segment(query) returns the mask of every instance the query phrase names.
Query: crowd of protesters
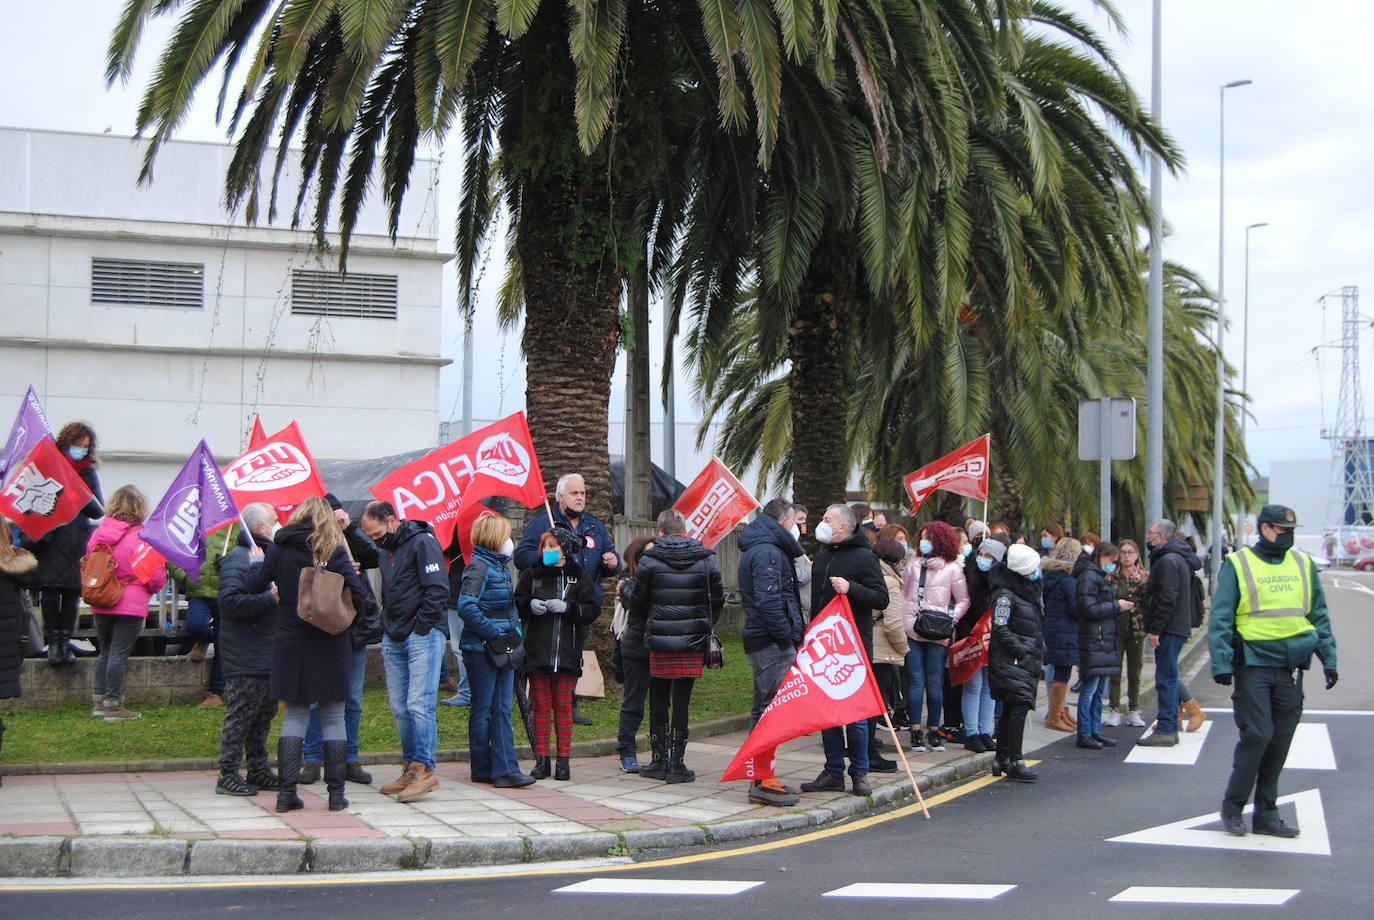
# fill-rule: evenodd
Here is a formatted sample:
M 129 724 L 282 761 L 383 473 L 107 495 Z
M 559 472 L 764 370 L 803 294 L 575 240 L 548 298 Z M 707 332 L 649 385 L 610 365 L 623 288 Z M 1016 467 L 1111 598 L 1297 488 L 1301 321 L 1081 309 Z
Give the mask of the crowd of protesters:
M 367 648 L 380 642 L 389 702 L 402 748 L 402 773 L 378 789 L 404 803 L 438 789 L 436 704 L 467 706 L 471 781 L 503 788 L 570 779 L 577 685 L 591 628 L 603 609 L 602 579 L 614 578 L 615 673 L 625 686 L 616 739 L 621 771 L 673 784 L 696 779 L 686 762 L 693 688 L 718 650 L 713 631 L 727 601 L 714 553 L 688 534 L 683 516 L 671 509 L 658 516 L 656 534 L 632 540 L 621 560 L 604 523 L 586 510 L 586 482 L 575 473 L 558 480 L 554 506 L 530 520 L 517 547 L 505 516 L 485 515 L 473 524 L 468 555 L 441 546 L 428 523 L 401 520 L 387 501 L 371 501 L 356 522 L 332 495 L 304 500 L 283 523 L 269 504 L 248 505 L 235 525 L 211 536 L 198 579 L 172 566 L 144 571 L 134 559 L 149 502 L 131 485 L 102 500 L 94 430 L 72 422 L 57 437 L 58 446 L 96 499 L 73 520 L 35 541 L 22 540 L 0 519 L 0 633 L 17 630 L 30 592 L 38 598 L 47 664 L 58 668 L 74 663 L 81 558 L 103 546 L 123 589 L 116 603 L 92 608 L 98 654 L 91 691 L 92 715 L 111 723 L 140 718 L 124 701 L 124 674 L 151 602 L 169 575 L 188 595 L 189 656 L 198 662 L 214 647 L 207 705 L 224 707 L 218 792 L 233 796 L 275 791 L 278 812 L 302 808 L 296 785 L 324 780 L 331 810 L 346 808 L 345 782 L 371 783 L 357 758 Z M 1197 557 L 1167 520 L 1150 524 L 1147 559 L 1132 539 L 1114 543 L 1046 524 L 1035 547 L 1001 523 L 928 521 L 913 533 L 865 505 L 832 504 L 814 527 L 815 559 L 801 545 L 811 514 L 801 505 L 774 498 L 740 532 L 739 592 L 745 615 L 741 641 L 753 673 L 752 725 L 758 722 L 786 676 L 811 621 L 836 597 L 845 595 L 889 715 L 824 730 L 825 768 L 798 791 L 770 777 L 750 783 L 751 802 L 794 805 L 802 792 L 845 790 L 869 795 L 868 772 L 896 772 L 878 729 L 891 719 L 916 753 L 939 752 L 952 744 L 995 753 L 994 773 L 1025 783 L 1037 779 L 1023 759 L 1024 726 L 1046 681 L 1046 728 L 1075 733 L 1080 749 L 1116 746 L 1106 727 L 1141 726 L 1140 675 L 1146 642 L 1154 651 L 1162 706 L 1156 731 L 1140 743 L 1175 744 L 1180 723 L 1195 732 L 1205 717 L 1176 675 L 1177 652 L 1195 622 Z M 298 616 L 298 588 L 307 569 L 338 575 L 355 613 L 351 626 L 332 634 Z M 518 761 L 510 713 L 525 689 L 533 764 L 526 773 Z M 18 656 L 0 641 L 0 698 L 18 695 Z M 269 767 L 268 735 L 281 705 L 276 774 Z M 648 705 L 649 761 L 641 765 L 636 742 Z M 459 655 L 459 681 L 446 681 L 448 646 Z M 951 650 L 963 655 L 958 682 L 951 683 Z M 366 574 L 380 569 L 380 597 Z

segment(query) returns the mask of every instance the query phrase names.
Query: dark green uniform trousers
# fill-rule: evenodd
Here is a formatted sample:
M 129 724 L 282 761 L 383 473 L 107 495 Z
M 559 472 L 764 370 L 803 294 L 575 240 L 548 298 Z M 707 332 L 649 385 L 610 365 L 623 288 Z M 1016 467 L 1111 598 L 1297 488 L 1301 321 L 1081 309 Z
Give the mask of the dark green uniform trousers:
M 1293 735 L 1304 711 L 1301 672 L 1286 668 L 1248 666 L 1237 661 L 1232 695 L 1234 716 L 1240 736 L 1234 752 L 1233 767 L 1222 806 L 1222 815 L 1239 817 L 1253 792 L 1255 807 L 1252 821 L 1256 825 L 1274 825 L 1280 821 L 1277 806 L 1278 780 L 1286 759 Z

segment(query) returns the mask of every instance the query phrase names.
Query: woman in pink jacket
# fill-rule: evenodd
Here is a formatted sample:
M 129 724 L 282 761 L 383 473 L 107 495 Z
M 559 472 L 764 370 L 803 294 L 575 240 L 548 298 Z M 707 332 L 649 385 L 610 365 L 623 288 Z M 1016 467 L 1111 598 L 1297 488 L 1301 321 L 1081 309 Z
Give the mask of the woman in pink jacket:
M 917 621 L 922 611 L 948 614 L 952 626 L 964 616 L 970 605 L 960 552 L 960 540 L 955 530 L 947 524 L 937 521 L 924 525 L 919 532 L 918 553 L 903 570 L 904 617 L 907 635 L 911 641 L 905 659 L 908 676 L 907 704 L 911 723 L 912 750 L 917 753 L 944 751 L 945 737 L 939 726 L 943 708 L 943 676 L 949 638 L 935 639 L 917 632 Z M 928 722 L 923 733 L 920 720 L 923 695 L 925 699 Z
M 139 533 L 148 512 L 146 497 L 135 487 L 127 484 L 116 491 L 105 508 L 105 516 L 88 540 L 87 553 L 92 552 L 99 543 L 109 546 L 116 566 L 115 576 L 124 587 L 121 599 L 111 608 L 92 608 L 100 650 L 92 690 L 93 716 L 101 716 L 108 722 L 140 718 L 140 714 L 128 711 L 124 706 L 123 692 L 126 664 L 145 625 L 151 597 L 161 590 L 166 580 L 165 568 L 160 566 L 144 581 L 133 572 L 132 561 L 142 544 Z

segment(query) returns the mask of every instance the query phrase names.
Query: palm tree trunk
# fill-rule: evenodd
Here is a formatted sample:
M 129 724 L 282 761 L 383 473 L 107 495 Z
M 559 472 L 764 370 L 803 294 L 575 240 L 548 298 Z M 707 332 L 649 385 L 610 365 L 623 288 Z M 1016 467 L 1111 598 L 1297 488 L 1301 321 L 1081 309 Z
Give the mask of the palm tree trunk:
M 792 425 L 792 471 L 794 500 L 807 506 L 813 529 L 827 505 L 845 501 L 851 453 L 847 431 L 849 386 L 847 381 L 851 319 L 849 315 L 850 288 L 830 267 L 845 264 L 818 250 L 809 275 L 798 296 L 796 313 L 789 330 L 791 366 L 789 382 Z

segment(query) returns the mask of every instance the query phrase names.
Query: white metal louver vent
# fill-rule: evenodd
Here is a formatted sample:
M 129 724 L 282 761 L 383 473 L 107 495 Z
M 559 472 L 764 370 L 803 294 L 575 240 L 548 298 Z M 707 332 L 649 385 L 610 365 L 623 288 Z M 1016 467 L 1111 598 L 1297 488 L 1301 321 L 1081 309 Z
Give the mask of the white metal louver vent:
M 202 309 L 204 299 L 204 264 L 116 259 L 93 258 L 91 270 L 91 298 L 93 303 L 148 307 Z
M 335 272 L 325 271 L 295 270 L 292 277 L 291 308 L 293 314 L 359 318 L 396 319 L 398 304 L 398 280 L 396 275 L 362 274 L 350 273 L 342 277 Z

